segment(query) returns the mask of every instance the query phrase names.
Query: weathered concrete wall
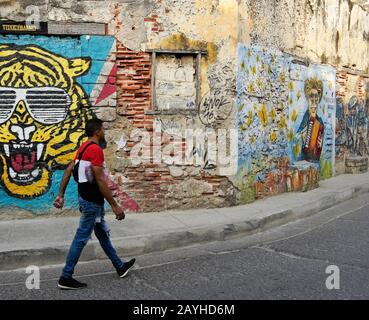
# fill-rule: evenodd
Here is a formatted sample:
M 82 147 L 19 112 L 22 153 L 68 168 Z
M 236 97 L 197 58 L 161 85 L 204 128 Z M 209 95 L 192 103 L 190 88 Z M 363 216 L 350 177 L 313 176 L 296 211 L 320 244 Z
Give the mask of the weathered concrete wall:
M 107 35 L 116 37 L 116 62 L 99 55 L 100 62 L 77 81 L 87 93 L 89 110 L 105 121 L 109 145 L 106 154 L 111 187 L 116 197 L 131 211 L 155 211 L 164 209 L 227 206 L 286 191 L 303 191 L 316 187 L 320 177 L 326 178 L 344 172 L 346 157 L 351 154 L 360 155 L 367 146 L 352 141 L 368 141 L 367 116 L 368 104 L 366 84 L 369 72 L 369 6 L 362 1 L 332 0 L 127 0 L 90 1 L 52 0 L 16 1 L 0 1 L 0 17 L 20 21 L 39 14 L 41 22 L 78 24 L 86 37 L 95 30 L 89 23 L 106 24 Z M 356 95 L 358 99 L 356 118 L 361 125 L 354 128 L 356 138 L 352 139 L 352 119 L 348 117 Z M 60 177 L 54 172 L 48 198 L 41 207 L 49 209 Z M 317 100 L 317 131 L 308 122 L 313 99 Z M 9 192 L 5 201 L 19 207 L 30 208 L 29 201 L 20 200 Z M 83 57 L 65 47 L 61 47 L 53 53 L 70 58 Z M 184 139 L 187 129 L 202 130 L 193 143 Z M 230 137 L 230 129 L 237 131 L 236 142 L 237 150 L 233 150 Z M 233 155 L 226 164 L 221 164 L 217 157 L 221 153 Z M 312 143 L 304 148 L 310 128 L 315 135 Z M 225 128 L 228 136 L 224 145 L 212 143 L 223 136 Z M 101 48 L 85 53 L 86 57 L 98 55 Z M 93 75 L 97 81 L 87 83 L 82 80 Z M 35 37 L 23 44 L 37 44 L 39 38 Z M 139 155 L 140 163 L 134 162 L 133 154 Z M 137 129 L 143 130 L 144 134 L 133 136 Z M 179 158 L 173 155 L 180 150 L 184 151 Z M 157 51 L 155 62 L 151 51 Z M 231 163 L 239 164 L 235 171 Z
M 276 48 L 303 58 L 308 58 L 317 63 L 327 63 L 337 66 L 348 66 L 369 73 L 369 43 L 368 39 L 369 25 L 369 6 L 365 0 L 320 0 L 280 0 L 242 0 L 240 14 L 241 42 L 254 44 L 269 48 Z

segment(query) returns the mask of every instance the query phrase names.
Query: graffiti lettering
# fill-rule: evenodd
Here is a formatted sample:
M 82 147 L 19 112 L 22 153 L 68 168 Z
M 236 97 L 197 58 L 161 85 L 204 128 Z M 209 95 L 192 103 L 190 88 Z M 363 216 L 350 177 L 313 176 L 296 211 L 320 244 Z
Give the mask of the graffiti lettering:
M 233 107 L 231 99 L 225 93 L 220 90 L 217 90 L 204 97 L 200 105 L 199 115 L 201 120 L 203 124 L 208 125 L 212 125 L 219 122 L 219 121 L 223 121 L 227 119 L 230 115 Z

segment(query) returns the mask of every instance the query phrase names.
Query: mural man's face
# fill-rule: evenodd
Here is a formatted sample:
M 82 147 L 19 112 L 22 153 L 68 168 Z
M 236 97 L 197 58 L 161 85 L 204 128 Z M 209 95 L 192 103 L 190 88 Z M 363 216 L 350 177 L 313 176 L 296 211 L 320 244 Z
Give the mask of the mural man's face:
M 309 93 L 307 99 L 308 97 L 309 112 L 310 116 L 316 117 L 316 115 L 318 111 L 318 107 L 320 98 L 318 90 L 314 89 L 311 89 Z

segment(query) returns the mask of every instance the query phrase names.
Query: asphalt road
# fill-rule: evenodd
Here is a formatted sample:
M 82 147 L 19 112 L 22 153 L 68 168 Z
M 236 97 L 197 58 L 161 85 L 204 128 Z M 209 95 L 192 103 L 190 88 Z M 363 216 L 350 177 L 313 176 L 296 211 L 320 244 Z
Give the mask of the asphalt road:
M 369 194 L 342 204 L 313 216 L 272 230 L 251 236 L 226 241 L 200 245 L 137 257 L 137 267 L 124 279 L 119 279 L 108 261 L 89 262 L 78 265 L 75 277 L 88 284 L 88 288 L 80 291 L 60 291 L 56 286 L 62 266 L 51 266 L 40 269 L 40 290 L 27 290 L 25 283 L 28 275 L 24 269 L 7 272 L 0 272 L 0 299 L 132 299 L 136 300 L 155 299 L 325 299 L 369 299 Z M 326 286 L 327 266 L 338 266 L 339 273 L 339 289 L 328 290 Z

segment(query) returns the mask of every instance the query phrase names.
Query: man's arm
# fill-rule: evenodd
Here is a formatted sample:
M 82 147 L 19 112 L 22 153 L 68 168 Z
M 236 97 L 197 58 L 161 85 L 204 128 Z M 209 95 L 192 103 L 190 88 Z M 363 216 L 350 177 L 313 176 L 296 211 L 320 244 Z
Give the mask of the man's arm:
M 64 205 L 64 196 L 65 192 L 70 180 L 70 178 L 72 174 L 74 166 L 74 160 L 73 163 L 72 161 L 64 172 L 63 176 L 59 190 L 59 193 L 57 197 L 54 202 L 54 206 L 59 209 L 62 209 Z
M 118 220 L 122 220 L 126 217 L 125 216 L 123 209 L 119 206 L 113 197 L 111 192 L 109 188 L 108 187 L 106 180 L 103 173 L 103 168 L 98 166 L 92 166 L 93 173 L 97 183 L 100 191 L 108 202 L 112 208 L 113 211 L 116 215 Z

